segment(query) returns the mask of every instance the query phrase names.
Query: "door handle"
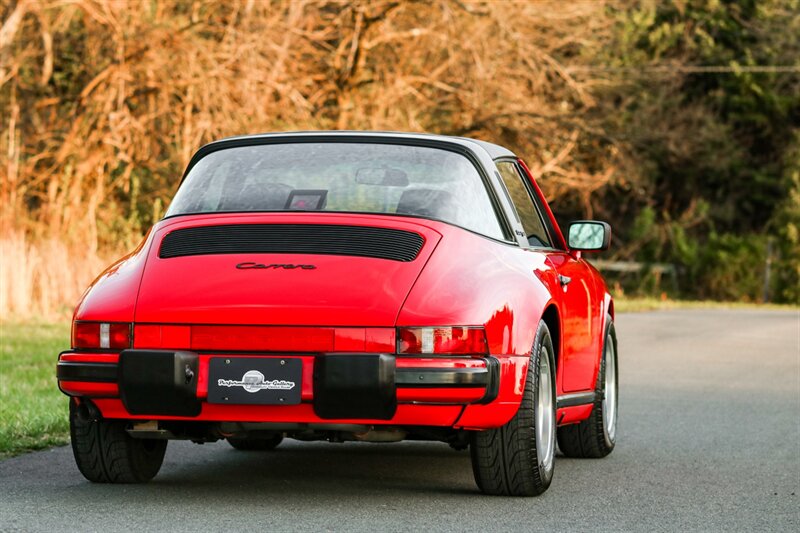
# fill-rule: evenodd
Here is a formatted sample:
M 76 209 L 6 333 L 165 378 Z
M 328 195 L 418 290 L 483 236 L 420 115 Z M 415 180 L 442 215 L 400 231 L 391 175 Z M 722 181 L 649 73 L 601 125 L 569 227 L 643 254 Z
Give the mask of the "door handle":
M 562 287 L 566 287 L 572 280 L 572 278 L 567 276 L 562 275 L 558 275 L 558 278 L 560 283 Z

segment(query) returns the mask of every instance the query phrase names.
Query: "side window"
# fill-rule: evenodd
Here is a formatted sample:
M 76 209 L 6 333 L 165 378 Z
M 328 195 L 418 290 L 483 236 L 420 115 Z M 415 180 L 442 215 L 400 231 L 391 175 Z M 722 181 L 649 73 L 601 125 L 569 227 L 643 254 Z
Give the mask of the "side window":
M 541 217 L 527 186 L 514 164 L 510 162 L 499 162 L 497 167 L 514 205 L 530 245 L 537 247 L 551 247 L 552 244 Z

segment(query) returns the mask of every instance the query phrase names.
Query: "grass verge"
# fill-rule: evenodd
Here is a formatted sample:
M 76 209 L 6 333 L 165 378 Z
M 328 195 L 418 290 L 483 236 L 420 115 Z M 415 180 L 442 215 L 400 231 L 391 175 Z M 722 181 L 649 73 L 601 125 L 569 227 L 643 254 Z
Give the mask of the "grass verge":
M 773 310 L 800 311 L 800 307 L 786 304 L 764 304 L 741 302 L 728 302 L 660 299 L 656 298 L 631 298 L 623 297 L 614 299 L 615 312 L 639 312 L 660 310 L 683 309 L 750 309 Z
M 0 327 L 0 459 L 28 451 L 69 443 L 68 406 L 66 397 L 58 390 L 55 374 L 57 354 L 69 346 L 69 325 L 2 323 Z

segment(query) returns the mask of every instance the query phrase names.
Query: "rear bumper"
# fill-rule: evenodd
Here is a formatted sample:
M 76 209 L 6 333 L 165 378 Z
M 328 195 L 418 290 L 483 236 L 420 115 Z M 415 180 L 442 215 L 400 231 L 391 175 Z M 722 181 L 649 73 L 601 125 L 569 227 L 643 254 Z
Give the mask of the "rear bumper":
M 521 388 L 507 377 L 524 375 L 518 367 L 523 358 L 512 357 L 409 357 L 390 354 L 244 355 L 142 350 L 127 350 L 138 357 L 151 354 L 174 361 L 158 372 L 153 383 L 143 384 L 141 379 L 127 375 L 120 354 L 68 352 L 60 354 L 57 369 L 59 387 L 65 395 L 92 398 L 104 416 L 110 418 L 209 421 L 313 423 L 326 422 L 446 426 L 458 427 L 458 420 L 473 408 L 479 408 L 478 427 L 502 425 L 513 415 L 519 403 L 512 390 L 500 398 L 502 380 L 512 389 Z M 298 358 L 302 363 L 302 377 L 299 403 L 292 405 L 258 405 L 209 402 L 209 368 L 211 358 Z M 359 362 L 370 357 L 379 357 L 392 367 L 390 379 L 382 378 L 382 382 L 349 382 L 348 356 Z M 384 408 L 363 410 L 362 405 L 379 403 L 383 402 Z M 338 368 L 329 363 L 339 359 Z M 150 401 L 139 401 L 146 396 Z

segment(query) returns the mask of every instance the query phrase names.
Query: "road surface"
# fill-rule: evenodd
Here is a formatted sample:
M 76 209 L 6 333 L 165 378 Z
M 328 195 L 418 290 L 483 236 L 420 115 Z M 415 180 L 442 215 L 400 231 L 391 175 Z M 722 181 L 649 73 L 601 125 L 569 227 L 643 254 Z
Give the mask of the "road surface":
M 621 388 L 619 438 L 616 450 L 603 460 L 574 460 L 558 456 L 553 484 L 543 497 L 524 499 L 480 496 L 473 482 L 468 454 L 437 443 L 343 444 L 284 442 L 276 452 L 237 452 L 223 442 L 200 446 L 182 442 L 170 442 L 163 470 L 151 484 L 136 486 L 92 485 L 79 476 L 68 447 L 33 453 L 0 462 L 0 531 L 253 531 L 324 530 L 454 531 L 567 530 L 590 531 L 800 531 L 800 313 L 791 311 L 689 310 L 619 315 Z

